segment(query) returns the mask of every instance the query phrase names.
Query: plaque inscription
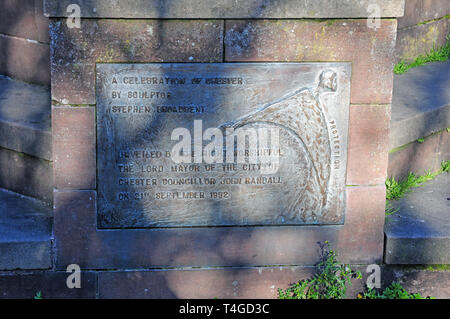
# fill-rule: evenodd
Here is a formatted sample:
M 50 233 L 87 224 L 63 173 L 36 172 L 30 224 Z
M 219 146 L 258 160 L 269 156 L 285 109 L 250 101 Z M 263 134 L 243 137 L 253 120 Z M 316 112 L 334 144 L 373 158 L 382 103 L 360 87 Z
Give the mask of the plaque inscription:
M 287 225 L 343 224 L 345 215 L 345 190 L 347 139 L 351 68 L 350 63 L 191 63 L 165 64 L 150 63 L 146 64 L 97 64 L 97 160 L 98 182 L 98 228 L 190 227 L 195 226 L 252 226 Z

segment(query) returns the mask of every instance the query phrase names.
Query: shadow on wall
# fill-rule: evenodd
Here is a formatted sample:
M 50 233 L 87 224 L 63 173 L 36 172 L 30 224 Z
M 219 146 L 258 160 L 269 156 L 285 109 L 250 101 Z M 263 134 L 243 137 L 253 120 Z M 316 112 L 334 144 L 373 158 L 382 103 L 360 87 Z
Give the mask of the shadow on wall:
M 99 29 L 97 30 L 101 37 L 96 37 L 98 42 L 95 46 L 101 48 L 104 54 L 112 53 L 112 55 L 102 57 L 99 55 L 95 57 L 97 63 L 106 62 L 129 63 L 136 62 L 136 56 L 139 56 L 138 62 L 161 62 L 160 58 L 146 60 L 144 52 L 135 52 L 124 34 L 124 38 L 120 39 Z M 233 259 L 223 253 L 228 248 L 224 247 L 222 243 L 227 241 L 227 237 L 232 233 L 225 229 L 215 240 L 207 245 L 200 245 L 208 249 L 204 251 L 205 255 L 214 255 L 214 260 L 226 260 L 225 264 L 232 264 L 237 267 L 248 265 L 248 260 L 242 260 L 238 258 Z M 180 297 L 178 290 L 180 286 L 178 281 L 182 279 L 178 271 L 167 271 L 158 278 L 158 291 L 165 297 Z M 156 241 L 151 243 L 147 243 L 153 251 L 162 250 L 171 252 L 170 260 L 176 261 L 183 259 L 183 247 L 190 247 L 196 243 L 183 242 L 183 238 L 180 238 L 175 249 L 170 250 L 175 244 L 162 241 Z M 74 38 L 64 41 L 73 45 L 73 48 L 67 48 L 66 55 L 73 49 L 72 55 L 65 58 L 79 59 L 88 59 L 89 51 L 92 49 L 87 42 L 87 46 L 80 42 L 80 35 L 79 31 L 70 31 L 65 34 Z M 225 290 L 235 282 L 235 278 L 239 277 L 240 269 L 230 269 L 225 276 L 215 282 L 215 289 L 219 291 L 222 289 Z M 156 51 L 159 47 L 163 47 L 167 38 L 166 34 L 167 20 L 158 20 L 158 30 L 154 32 L 153 37 Z M 244 234 L 242 231 L 239 238 L 233 237 L 234 247 L 243 247 L 244 250 L 247 244 L 254 236 L 253 231 L 250 230 Z M 94 74 L 91 72 L 79 72 L 83 76 L 77 80 L 92 84 Z M 110 52 L 110 43 L 122 41 L 119 46 L 122 52 Z M 163 16 L 170 6 L 170 1 L 165 1 L 160 7 L 160 15 Z M 133 251 L 135 244 L 130 242 L 128 247 L 123 247 L 123 251 Z M 254 10 L 261 13 L 266 10 L 257 5 Z M 52 52 L 52 59 L 57 59 L 57 54 L 61 54 L 61 52 Z M 81 68 L 91 68 L 94 66 L 86 64 L 78 66 Z M 61 212 L 72 208 L 69 206 L 60 208 Z M 193 282 L 189 285 L 193 285 L 195 290 L 199 284 L 198 282 Z M 301 258 L 303 251 L 298 251 L 298 257 Z M 152 128 L 155 123 L 149 123 L 147 127 Z M 329 240 L 333 245 L 335 238 L 330 238 Z M 177 61 L 164 60 L 164 62 L 181 62 Z M 213 265 L 204 265 L 207 266 L 220 266 L 220 263 Z M 97 24 L 95 28 L 101 28 L 101 24 Z M 217 201 L 210 205 L 220 205 Z M 59 41 L 59 39 L 54 38 L 51 42 Z M 170 50 L 177 50 L 180 48 L 174 47 Z M 253 56 L 257 54 L 255 46 Z M 210 101 L 211 105 L 215 105 L 215 101 Z M 60 20 L 59 23 L 63 24 L 65 20 Z M 80 83 L 74 83 L 75 86 L 83 84 Z M 137 133 L 135 139 L 139 140 Z M 365 138 L 370 141 L 370 136 Z M 56 64 L 60 62 L 56 61 L 52 62 Z M 250 248 L 249 254 L 253 253 Z M 62 24 L 60 28 L 65 28 Z
M 1 0 L 0 5 L 1 9 L 0 14 L 0 73 L 24 81 L 41 85 L 50 86 L 50 78 L 49 55 L 48 18 L 43 16 L 43 0 Z
M 50 96 L 48 90 L 50 83 L 50 62 L 48 28 L 48 19 L 43 16 L 42 0 L 0 0 L 0 74 L 20 80 L 16 82 L 4 77 L 0 80 L 0 117 L 8 121 L 25 124 L 32 127 L 39 122 L 48 122 L 50 115 Z M 2 169 L 0 173 L 0 186 L 31 196 L 40 196 L 46 201 L 51 201 L 52 192 L 48 190 L 51 186 L 49 180 L 49 162 L 28 155 L 0 147 L 2 167 L 11 167 L 16 169 Z M 25 133 L 27 140 L 18 132 L 17 136 L 13 137 L 14 143 L 37 152 L 42 141 L 43 133 L 35 134 Z M 44 101 L 33 101 L 36 96 L 42 97 Z M 26 84 L 19 81 L 39 84 L 39 86 Z M 6 132 L 6 136 L 13 136 L 13 132 Z M 45 124 L 36 126 L 41 128 Z
M 450 68 L 450 61 L 445 62 L 436 62 L 409 70 L 406 74 L 394 75 L 393 107 L 391 125 L 397 132 L 401 130 L 424 139 L 424 142 L 412 141 L 406 145 L 397 147 L 396 151 L 389 154 L 389 177 L 401 179 L 407 176 L 410 171 L 418 174 L 423 174 L 426 170 L 437 171 L 441 165 L 441 161 L 450 159 L 449 134 L 445 129 L 440 132 L 435 132 L 449 125 L 443 111 L 444 107 L 450 103 L 450 93 L 448 89 L 450 82 L 448 75 Z M 403 123 L 406 119 L 414 124 L 410 127 Z M 391 138 L 396 138 L 395 131 Z

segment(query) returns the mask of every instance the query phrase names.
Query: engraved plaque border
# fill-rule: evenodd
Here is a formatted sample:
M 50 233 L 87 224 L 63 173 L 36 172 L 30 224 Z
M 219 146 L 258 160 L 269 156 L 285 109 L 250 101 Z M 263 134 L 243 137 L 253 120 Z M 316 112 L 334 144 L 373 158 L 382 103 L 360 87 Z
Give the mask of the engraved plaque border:
M 298 99 L 289 92 L 301 88 L 299 95 L 304 100 L 310 98 L 318 101 L 317 105 L 324 119 L 327 140 L 322 139 L 319 144 L 329 144 L 330 151 L 328 179 L 322 189 L 326 199 L 324 205 L 324 217 L 306 222 L 275 222 L 268 223 L 228 224 L 191 224 L 187 221 L 180 225 L 174 224 L 152 226 L 144 225 L 106 226 L 98 223 L 99 229 L 118 229 L 192 227 L 225 227 L 297 226 L 312 225 L 338 225 L 344 223 L 345 215 L 345 190 L 348 128 L 350 96 L 351 63 L 345 62 L 307 62 L 297 63 L 261 62 L 259 63 L 140 63 L 136 64 L 122 63 L 100 63 L 96 65 L 97 82 L 96 86 L 97 152 L 97 182 L 98 200 L 105 202 L 101 194 L 110 188 L 101 184 L 105 179 L 111 181 L 106 173 L 98 165 L 107 166 L 114 158 L 108 158 L 100 149 L 100 144 L 113 145 L 114 140 L 109 136 L 105 139 L 105 131 L 109 131 L 115 124 L 111 114 L 105 111 L 107 104 L 113 103 L 109 95 L 114 88 L 110 83 L 112 77 L 122 78 L 126 75 L 132 77 L 157 72 L 168 73 L 172 76 L 182 74 L 188 77 L 209 74 L 213 74 L 230 76 L 240 74 L 251 83 L 250 88 L 258 90 L 265 88 L 267 84 L 261 85 L 258 81 L 265 83 L 262 77 L 275 72 L 279 73 L 269 80 L 276 85 L 280 93 L 275 93 L 275 103 L 268 99 L 268 105 L 261 108 L 255 107 L 248 109 L 253 121 L 265 121 L 264 112 L 277 115 L 279 124 L 294 132 L 301 131 L 302 127 L 290 125 L 292 121 L 291 116 L 298 110 L 302 110 L 307 107 L 297 107 Z M 336 87 L 325 94 L 318 93 L 318 88 L 312 87 L 315 80 L 319 86 L 322 82 L 322 75 L 327 72 L 331 72 L 334 77 Z M 298 111 L 297 119 L 301 117 L 310 119 L 315 113 L 307 114 Z M 115 89 L 136 89 L 136 87 L 123 85 Z M 313 163 L 321 159 L 321 153 L 315 158 L 313 153 Z M 304 121 L 300 124 L 303 128 L 308 126 L 308 122 Z M 337 169 L 333 168 L 334 162 L 341 162 Z M 286 104 L 286 100 L 292 100 L 293 107 Z M 307 152 L 314 153 L 314 144 Z M 306 83 L 302 83 L 303 77 L 307 78 Z M 128 103 L 121 100 L 114 103 Z M 283 107 L 276 110 L 277 104 Z M 324 170 L 320 175 L 327 175 Z M 338 217 L 327 217 L 334 214 Z M 286 80 L 286 88 L 282 87 Z M 106 202 L 112 202 L 110 197 Z M 287 117 L 282 123 L 283 116 Z M 101 143 L 98 139 L 101 134 Z M 266 121 L 271 122 L 272 117 Z M 301 76 L 297 75 L 302 72 Z

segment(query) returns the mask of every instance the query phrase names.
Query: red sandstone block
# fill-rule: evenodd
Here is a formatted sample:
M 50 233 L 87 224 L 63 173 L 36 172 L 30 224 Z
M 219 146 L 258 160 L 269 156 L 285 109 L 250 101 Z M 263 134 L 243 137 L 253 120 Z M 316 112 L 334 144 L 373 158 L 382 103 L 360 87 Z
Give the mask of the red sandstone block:
M 336 249 L 339 253 L 339 259 L 347 263 L 364 264 L 381 263 L 383 256 L 384 234 L 385 210 L 385 184 L 377 186 L 363 186 L 347 187 L 347 209 L 344 229 L 337 234 L 337 239 L 334 239 L 338 244 Z M 333 244 L 333 239 L 329 241 Z
M 304 279 L 310 279 L 316 269 L 305 267 L 276 267 L 242 268 L 225 269 L 170 270 L 145 271 L 99 272 L 99 298 L 124 299 L 132 298 L 143 299 L 157 298 L 212 299 L 235 299 L 239 298 L 250 299 L 268 299 L 278 297 L 277 288 L 284 289 L 291 284 Z M 398 282 L 409 292 L 437 298 L 450 298 L 450 271 L 428 271 L 408 268 L 390 267 L 380 265 L 381 275 L 381 288 L 384 289 L 394 282 Z M 353 279 L 351 286 L 347 285 L 346 297 L 350 299 L 356 299 L 358 294 L 367 290 L 366 282 L 371 272 L 366 265 L 352 266 L 352 270 L 360 271 L 363 278 L 358 280 Z M 178 313 L 179 309 L 174 309 L 173 313 Z
M 96 185 L 96 180 L 95 119 L 95 110 L 91 107 L 53 107 L 52 112 L 54 175 L 54 187 L 61 189 L 95 189 Z
M 390 105 L 350 105 L 350 119 L 348 148 L 347 185 L 363 185 L 384 184 L 387 174 L 389 143 Z
M 49 45 L 36 42 L 31 42 L 27 40 L 3 35 L 0 34 L 0 73 L 24 81 L 44 85 L 50 85 L 50 52 Z
M 439 143 L 438 157 L 440 162 L 447 160 L 450 160 L 450 131 L 444 130 L 443 135 L 442 133 L 441 139 Z
M 342 261 L 348 263 L 363 264 L 378 263 L 382 262 L 385 197 L 385 186 L 347 187 L 347 207 L 345 224 L 340 226 L 318 226 L 241 227 L 230 227 L 155 229 L 96 230 L 96 191 L 54 191 L 55 217 L 55 238 L 57 250 L 56 268 L 62 269 L 71 263 L 76 263 L 87 269 L 128 269 L 201 266 L 227 266 L 292 265 L 313 266 L 318 260 L 318 242 L 328 241 L 337 250 Z
M 315 269 L 311 267 L 279 267 L 275 268 L 261 267 L 259 268 L 249 268 L 186 270 L 144 271 L 120 272 L 99 272 L 99 298 L 162 298 L 167 299 L 171 298 L 194 299 L 233 299 L 237 298 L 254 299 L 263 299 L 276 298 L 278 295 L 277 288 L 285 289 L 292 283 L 311 277 Z
M 95 191 L 62 191 L 54 190 L 54 231 L 56 247 L 57 268 L 64 269 L 70 264 L 74 263 L 79 265 L 80 267 L 85 268 L 85 259 L 90 257 L 86 252 L 90 247 L 90 243 L 95 236 L 95 229 L 96 225 L 95 220 L 96 198 Z
M 52 51 L 51 63 L 52 71 L 52 99 L 67 104 L 95 104 L 95 63 L 108 62 L 134 63 L 143 62 L 221 62 L 223 46 L 223 22 L 211 20 L 197 20 L 193 21 L 173 20 L 95 20 L 90 19 L 81 21 L 81 29 L 69 29 L 64 20 L 52 20 L 50 27 Z
M 278 289 L 284 290 L 292 284 L 302 280 L 311 279 L 317 269 L 313 267 L 275 267 L 263 267 L 245 268 L 237 267 L 225 269 L 166 270 L 148 271 L 127 271 L 99 272 L 99 299 L 128 299 L 132 298 L 143 299 L 170 299 L 174 298 L 189 299 L 272 299 L 278 298 Z M 347 298 L 356 298 L 357 294 L 364 291 L 367 275 L 365 266 L 351 266 L 352 270 L 357 270 L 362 273 L 363 279 L 353 279 L 346 293 Z M 270 310 L 270 307 L 265 310 Z
M 275 61 L 279 62 L 290 61 L 328 61 L 352 61 L 351 99 L 351 103 L 366 103 L 387 104 L 391 103 L 395 41 L 396 37 L 396 20 L 381 20 L 380 28 L 376 30 L 368 29 L 366 19 L 358 20 L 332 20 L 319 22 L 307 20 L 255 20 L 251 21 L 235 20 L 226 22 L 225 53 L 225 61 Z

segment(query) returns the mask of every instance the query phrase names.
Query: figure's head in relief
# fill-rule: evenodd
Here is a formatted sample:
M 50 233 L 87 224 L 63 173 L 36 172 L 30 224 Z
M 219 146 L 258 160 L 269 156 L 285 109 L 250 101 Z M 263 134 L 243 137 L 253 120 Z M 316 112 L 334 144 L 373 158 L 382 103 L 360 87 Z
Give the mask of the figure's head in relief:
M 336 92 L 337 90 L 337 75 L 335 71 L 328 69 L 327 69 L 320 74 L 319 79 L 319 90 L 321 93 Z

